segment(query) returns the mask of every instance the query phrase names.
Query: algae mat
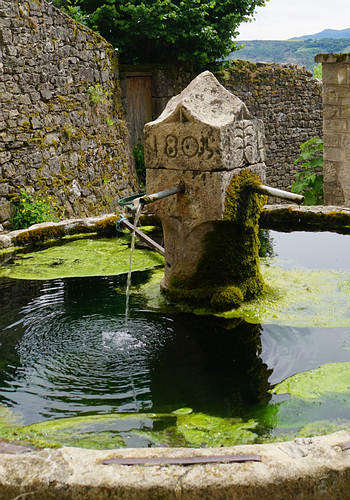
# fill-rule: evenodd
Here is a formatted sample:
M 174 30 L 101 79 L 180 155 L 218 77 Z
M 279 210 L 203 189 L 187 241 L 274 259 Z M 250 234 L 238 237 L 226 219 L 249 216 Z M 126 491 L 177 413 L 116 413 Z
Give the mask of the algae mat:
M 207 414 L 193 412 L 191 408 L 184 408 L 168 413 L 120 413 L 85 416 L 57 419 L 22 426 L 11 411 L 0 406 L 0 438 L 41 447 L 73 446 L 94 449 L 109 449 L 131 447 L 217 447 L 287 440 L 300 437 L 324 434 L 350 428 L 350 362 L 344 363 L 331 363 L 309 371 L 293 375 L 271 389 L 272 399 L 270 403 L 252 408 L 251 412 L 244 417 L 233 417 L 225 418 Z
M 263 440 L 265 441 L 288 439 L 298 436 L 308 436 L 324 434 L 350 428 L 350 362 L 339 362 L 326 364 L 315 369 L 293 375 L 275 386 L 271 391 L 272 395 L 272 400 L 269 405 L 256 412 L 255 417 L 268 432 Z
M 262 270 L 263 277 L 270 289 L 269 293 L 262 297 L 244 304 L 239 308 L 220 315 L 226 318 L 240 317 L 251 323 L 273 323 L 297 326 L 332 327 L 350 327 L 350 272 L 326 270 L 290 269 L 285 269 L 278 264 L 278 259 L 264 259 Z
M 176 305 L 167 303 L 159 290 L 159 284 L 163 275 L 163 270 L 154 270 L 151 278 L 148 283 L 131 289 L 133 294 L 140 294 L 147 303 L 148 307 L 156 310 L 189 312 L 199 315 L 213 315 L 227 320 L 227 324 L 243 319 L 249 323 L 276 324 L 291 326 L 305 326 L 326 328 L 331 327 L 350 327 L 350 272 L 300 269 L 285 269 L 278 264 L 278 259 L 263 259 L 261 270 L 265 281 L 269 287 L 268 293 L 256 299 L 246 302 L 236 309 L 222 313 L 214 313 L 209 310 L 201 308 L 192 308 L 186 304 Z
M 68 277 L 98 276 L 123 274 L 128 272 L 129 268 L 130 249 L 128 243 L 128 237 L 92 239 L 86 238 L 75 239 L 64 244 L 29 253 L 17 254 L 13 263 L 0 268 L 0 277 L 23 279 L 37 279 L 44 280 Z M 133 271 L 150 269 L 162 265 L 164 261 L 163 257 L 153 251 L 135 249 L 133 256 Z
M 183 414 L 174 412 L 167 414 L 144 413 L 132 414 L 122 413 L 65 418 L 43 422 L 21 427 L 17 425 L 0 421 L 0 437 L 8 440 L 31 444 L 38 447 L 45 447 L 72 446 L 95 449 L 109 449 L 129 447 L 179 446 L 186 447 L 214 447 L 253 443 L 257 440 L 257 435 L 254 430 L 257 424 L 253 419 L 245 422 L 238 418 L 221 418 L 192 412 Z

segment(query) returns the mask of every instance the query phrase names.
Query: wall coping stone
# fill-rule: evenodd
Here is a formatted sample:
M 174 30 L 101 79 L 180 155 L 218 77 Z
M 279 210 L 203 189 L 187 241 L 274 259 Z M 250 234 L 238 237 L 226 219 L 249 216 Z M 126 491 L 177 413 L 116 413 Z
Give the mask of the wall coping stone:
M 312 231 L 339 231 L 350 232 L 350 208 L 335 206 L 300 206 L 292 204 L 273 204 L 264 206 L 260 219 L 260 227 L 267 229 L 274 229 L 282 231 L 308 230 Z M 33 225 L 26 229 L 22 229 L 9 232 L 0 232 L 0 250 L 10 248 L 19 244 L 28 245 L 38 242 L 73 234 L 109 231 L 115 228 L 116 223 L 121 214 L 117 212 L 94 217 L 68 219 L 58 222 L 47 222 Z M 160 223 L 152 213 L 142 215 L 146 224 Z
M 350 63 L 350 53 L 345 54 L 341 53 L 339 54 L 335 54 L 331 53 L 331 54 L 324 53 L 320 53 L 315 56 L 315 62 L 320 63 L 318 62 L 325 63 Z

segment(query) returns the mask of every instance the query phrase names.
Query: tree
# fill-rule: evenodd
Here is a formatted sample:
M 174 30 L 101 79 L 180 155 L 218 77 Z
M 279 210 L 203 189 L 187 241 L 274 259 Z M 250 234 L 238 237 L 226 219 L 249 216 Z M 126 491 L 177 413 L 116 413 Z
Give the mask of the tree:
M 265 5 L 267 0 L 52 0 L 55 5 L 62 8 L 78 21 L 83 22 L 106 38 L 119 52 L 120 63 L 160 63 L 182 61 L 202 67 L 226 56 L 237 48 L 233 40 L 239 33 L 238 28 L 242 22 L 249 21 L 253 15 L 256 7 Z

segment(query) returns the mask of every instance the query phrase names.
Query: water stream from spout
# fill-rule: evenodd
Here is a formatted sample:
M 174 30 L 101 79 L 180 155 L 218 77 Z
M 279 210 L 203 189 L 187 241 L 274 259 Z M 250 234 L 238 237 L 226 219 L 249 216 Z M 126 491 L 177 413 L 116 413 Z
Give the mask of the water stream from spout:
M 130 254 L 129 263 L 129 269 L 127 279 L 126 295 L 125 314 L 125 326 L 129 325 L 128 324 L 129 314 L 129 307 L 130 291 L 132 271 L 132 266 L 133 254 L 135 246 L 136 233 L 135 231 L 138 224 L 143 204 L 139 203 L 136 209 L 134 219 L 134 229 L 131 236 Z

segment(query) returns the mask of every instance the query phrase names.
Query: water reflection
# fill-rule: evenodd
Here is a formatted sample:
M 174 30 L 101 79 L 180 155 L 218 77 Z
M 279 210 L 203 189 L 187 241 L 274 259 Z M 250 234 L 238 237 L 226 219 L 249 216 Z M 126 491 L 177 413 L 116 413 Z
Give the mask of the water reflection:
M 128 330 L 124 323 L 125 297 L 114 290 L 123 285 L 123 277 L 67 279 L 42 282 L 28 282 L 2 281 L 3 315 L 0 354 L 2 362 L 0 398 L 2 402 L 19 410 L 23 415 L 26 423 L 53 417 L 119 411 L 168 411 L 184 406 L 192 406 L 195 410 L 225 415 L 238 415 L 245 406 L 268 398 L 268 379 L 270 372 L 260 357 L 261 347 L 259 326 L 197 317 L 185 314 L 167 315 L 133 309 Z M 141 282 L 148 278 L 142 273 L 137 273 L 135 279 Z
M 269 240 L 273 245 L 273 253 L 278 256 L 278 264 L 290 269 L 303 267 L 309 269 L 326 269 L 350 271 L 350 235 L 346 235 L 328 232 L 309 232 L 297 231 L 290 233 L 286 233 L 275 231 L 269 231 Z
M 0 402 L 16 409 L 24 416 L 25 424 L 55 417 L 114 412 L 166 412 L 185 407 L 219 416 L 254 416 L 255 408 L 264 406 L 270 399 L 269 387 L 295 373 L 315 368 L 325 363 L 350 360 L 350 330 L 343 328 L 300 328 L 272 325 L 251 325 L 239 320 L 225 320 L 212 317 L 199 317 L 189 314 L 166 314 L 145 310 L 141 295 L 132 297 L 130 322 L 126 330 L 124 320 L 125 296 L 115 291 L 125 288 L 125 277 L 100 277 L 43 281 L 0 280 Z M 150 273 L 134 273 L 134 283 L 147 281 Z
M 186 316 L 175 316 L 172 326 L 172 332 L 152 359 L 151 372 L 151 385 L 154 404 L 162 411 L 168 411 L 174 408 L 172 406 L 176 400 L 179 406 L 189 406 L 196 411 L 207 411 L 223 416 L 240 415 L 248 405 L 265 402 L 270 398 L 268 378 L 271 372 L 261 358 L 260 325 L 251 325 L 242 321 L 229 321 L 211 317 L 199 320 L 190 315 Z

